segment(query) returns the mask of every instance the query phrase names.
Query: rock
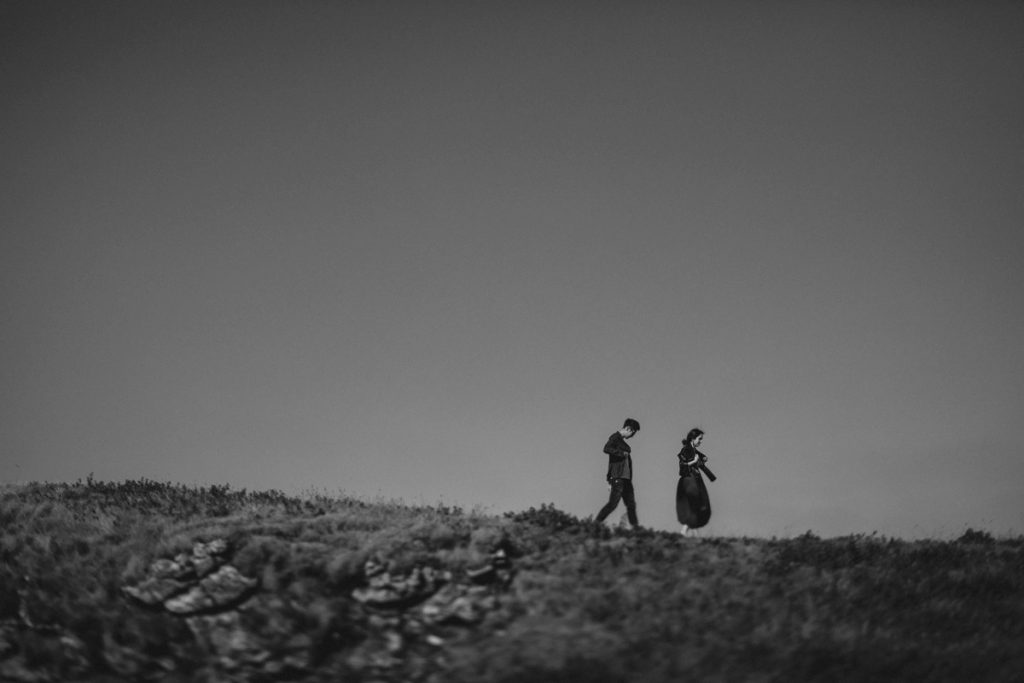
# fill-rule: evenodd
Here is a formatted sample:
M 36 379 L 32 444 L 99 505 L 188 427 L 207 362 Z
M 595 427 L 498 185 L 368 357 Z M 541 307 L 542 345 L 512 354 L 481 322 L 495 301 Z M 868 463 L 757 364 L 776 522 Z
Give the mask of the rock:
M 366 561 L 364 565 L 364 574 L 368 579 L 376 576 L 386 571 L 386 565 L 372 558 Z
M 466 626 L 472 625 L 482 620 L 486 613 L 497 607 L 497 598 L 485 588 L 452 585 L 439 592 L 423 605 L 421 612 L 423 618 L 427 623 Z
M 148 606 L 156 606 L 161 605 L 167 600 L 188 590 L 189 584 L 174 579 L 151 577 L 136 586 L 123 587 L 122 591 L 132 598 Z
M 474 583 L 481 584 L 490 583 L 496 576 L 496 571 L 493 565 L 488 565 L 478 569 L 468 570 L 467 573 L 468 578 Z
M 223 555 L 228 551 L 228 544 L 222 539 L 216 539 L 208 543 L 198 542 L 194 544 L 191 561 L 195 569 L 196 575 L 200 578 L 205 577 L 213 571 L 224 562 Z
M 251 595 L 258 585 L 258 581 L 243 575 L 231 565 L 224 565 L 215 572 L 204 578 L 195 586 L 186 592 L 164 602 L 165 609 L 173 614 L 189 615 L 218 610 L 224 610 L 239 604 Z
M 203 558 L 195 558 L 193 564 L 196 576 L 200 578 L 206 577 L 217 568 L 217 561 L 211 557 L 205 557 Z
M 58 638 L 63 656 L 62 667 L 69 672 L 81 672 L 85 671 L 91 666 L 88 657 L 86 644 L 78 637 L 68 632 L 65 632 Z
M 375 565 L 372 569 L 368 567 L 365 574 L 369 577 L 368 586 L 357 588 L 352 591 L 352 597 L 367 606 L 386 609 L 400 609 L 414 605 L 427 599 L 450 580 L 450 573 L 438 571 L 430 567 L 416 567 L 406 576 L 392 576 L 389 572 L 379 571 Z
M 479 584 L 490 584 L 497 583 L 504 587 L 512 581 L 512 573 L 510 562 L 504 549 L 498 548 L 492 555 L 488 565 L 467 571 L 467 576 L 472 583 Z
M 323 661 L 332 661 L 369 681 L 375 678 L 425 681 L 445 669 L 446 645 L 471 635 L 460 631 L 477 625 L 499 606 L 498 595 L 510 584 L 514 572 L 503 549 L 493 553 L 488 564 L 465 571 L 457 582 L 450 571 L 419 565 L 404 573 L 388 570 L 389 563 L 373 558 L 348 574 L 362 585 L 308 605 L 309 596 L 299 591 L 281 594 L 266 585 L 258 595 L 259 580 L 243 575 L 229 561 L 228 544 L 222 540 L 194 543 L 191 552 L 153 561 L 144 580 L 122 588 L 123 593 L 139 603 L 184 619 L 198 646 L 208 654 L 203 673 L 218 681 L 305 679 Z M 104 640 L 104 656 L 110 669 L 125 677 L 140 680 L 160 673 L 155 664 L 131 658 L 117 643 Z M 1 661 L 18 660 L 17 651 Z M 174 673 L 175 660 L 163 670 Z M 4 641 L 0 630 L 0 649 Z
M 187 562 L 183 563 L 176 560 L 162 558 L 153 562 L 150 566 L 150 574 L 152 578 L 181 580 L 185 580 L 189 578 L 193 571 Z M 179 558 L 183 558 L 187 560 L 187 556 L 183 556 L 179 555 Z
M 215 539 L 207 543 L 198 542 L 193 546 L 193 555 L 213 555 L 222 556 L 227 553 L 229 546 L 225 539 Z
M 459 623 L 467 625 L 476 623 L 481 619 L 486 608 L 482 602 L 476 601 L 470 597 L 464 595 L 453 601 L 449 606 L 447 614 L 442 617 L 441 623 Z
M 179 553 L 173 559 L 161 558 L 154 561 L 149 568 L 148 576 L 136 585 L 122 588 L 123 593 L 149 607 L 165 606 L 171 600 L 177 609 L 183 604 L 192 604 L 203 600 L 205 589 L 200 590 L 196 585 L 196 581 L 203 580 L 215 574 L 223 567 L 229 546 L 224 539 L 216 539 L 209 542 L 194 542 L 191 554 Z M 219 602 L 212 598 L 205 609 L 215 608 Z M 227 581 L 226 577 L 221 577 L 214 582 L 218 584 Z

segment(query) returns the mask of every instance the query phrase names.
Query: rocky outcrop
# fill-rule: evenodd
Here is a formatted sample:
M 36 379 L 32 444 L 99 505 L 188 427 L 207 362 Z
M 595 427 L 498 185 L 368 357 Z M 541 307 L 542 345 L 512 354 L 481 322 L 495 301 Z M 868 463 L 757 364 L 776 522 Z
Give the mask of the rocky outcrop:
M 368 585 L 352 590 L 352 597 L 367 606 L 384 609 L 402 609 L 422 602 L 434 594 L 444 585 L 452 581 L 450 572 L 438 570 L 428 566 L 416 567 L 406 575 L 393 576 L 380 562 L 369 560 L 363 569 Z
M 358 675 L 391 680 L 399 671 L 401 680 L 424 680 L 445 669 L 445 647 L 460 640 L 500 607 L 500 595 L 511 583 L 515 574 L 504 550 L 496 550 L 486 565 L 471 569 L 456 577 L 451 572 L 418 567 L 406 574 L 394 575 L 383 570 L 382 562 L 371 560 L 365 567 L 366 585 L 352 590 L 353 597 L 367 609 L 368 638 L 348 655 L 345 661 L 348 670 Z
M 400 670 L 402 680 L 422 680 L 444 668 L 444 646 L 459 638 L 459 632 L 480 623 L 499 606 L 499 598 L 514 576 L 505 550 L 497 550 L 486 564 L 457 574 L 447 569 L 422 564 L 402 573 L 391 570 L 385 557 L 366 560 L 356 584 L 345 595 L 317 597 L 315 606 L 260 588 L 258 580 L 243 575 L 230 563 L 230 547 L 222 540 L 196 543 L 190 552 L 152 562 L 144 579 L 122 590 L 136 605 L 184 620 L 198 647 L 208 655 L 211 680 L 244 681 L 284 678 L 301 680 L 329 660 L 331 668 L 350 675 L 392 677 Z M 310 624 L 310 613 L 319 615 L 315 624 Z
M 195 542 L 190 551 L 152 561 L 141 578 L 122 587 L 122 594 L 139 612 L 134 623 L 156 625 L 158 632 L 178 634 L 155 654 L 137 648 L 141 641 L 112 632 L 97 633 L 92 656 L 83 641 L 56 623 L 42 623 L 33 616 L 27 591 L 15 614 L 0 620 L 0 680 L 40 683 L 65 680 L 86 680 L 99 668 L 128 681 L 182 680 L 232 682 L 308 679 L 442 681 L 448 649 L 466 638 L 501 606 L 501 596 L 515 576 L 504 550 L 496 551 L 484 565 L 459 571 L 425 564 L 397 572 L 387 558 L 374 557 L 333 594 L 329 583 L 290 584 L 286 590 L 266 587 L 234 566 L 231 548 L 223 539 Z M 43 667 L 34 662 L 42 650 L 54 652 L 51 664 Z
M 164 604 L 165 609 L 173 614 L 184 616 L 222 611 L 244 601 L 254 590 L 258 584 L 256 580 L 244 576 L 232 566 L 226 565 L 200 580 L 186 592 L 166 600 Z
M 182 616 L 218 612 L 237 606 L 254 592 L 258 584 L 256 580 L 242 575 L 237 569 L 227 563 L 228 543 L 221 538 L 206 543 L 198 542 L 193 545 L 191 554 L 181 553 L 172 559 L 162 558 L 152 563 L 146 578 L 139 583 L 122 589 L 127 596 L 148 607 L 164 609 L 170 613 Z

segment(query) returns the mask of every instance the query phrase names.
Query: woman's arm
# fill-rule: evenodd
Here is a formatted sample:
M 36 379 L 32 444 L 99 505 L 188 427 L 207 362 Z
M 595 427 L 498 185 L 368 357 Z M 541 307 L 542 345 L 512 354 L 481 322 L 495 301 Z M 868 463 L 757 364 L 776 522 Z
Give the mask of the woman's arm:
M 685 465 L 690 466 L 695 465 L 699 460 L 698 452 L 692 445 L 687 443 L 683 447 L 679 454 L 679 458 Z

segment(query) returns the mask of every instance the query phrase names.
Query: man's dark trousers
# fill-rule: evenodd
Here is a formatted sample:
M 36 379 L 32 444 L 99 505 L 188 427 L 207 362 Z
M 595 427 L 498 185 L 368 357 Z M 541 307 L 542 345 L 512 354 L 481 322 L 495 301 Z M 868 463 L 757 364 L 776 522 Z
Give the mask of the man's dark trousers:
M 624 501 L 626 506 L 629 523 L 634 527 L 638 526 L 638 522 L 636 510 L 636 505 L 633 486 L 630 479 L 620 478 L 615 478 L 610 481 L 611 487 L 609 502 L 600 510 L 595 521 L 601 523 L 614 511 L 620 500 Z

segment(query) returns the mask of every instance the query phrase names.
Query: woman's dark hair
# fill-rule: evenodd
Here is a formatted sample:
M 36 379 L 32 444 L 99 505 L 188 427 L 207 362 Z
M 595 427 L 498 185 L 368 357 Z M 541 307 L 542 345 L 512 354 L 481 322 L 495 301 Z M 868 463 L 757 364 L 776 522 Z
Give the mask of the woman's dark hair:
M 692 443 L 693 439 L 694 439 L 698 436 L 704 435 L 704 431 L 698 428 L 692 428 L 688 433 L 686 439 L 686 443 Z
M 640 425 L 638 421 L 632 418 L 629 418 L 624 421 L 623 428 L 629 428 L 636 432 L 640 431 Z

